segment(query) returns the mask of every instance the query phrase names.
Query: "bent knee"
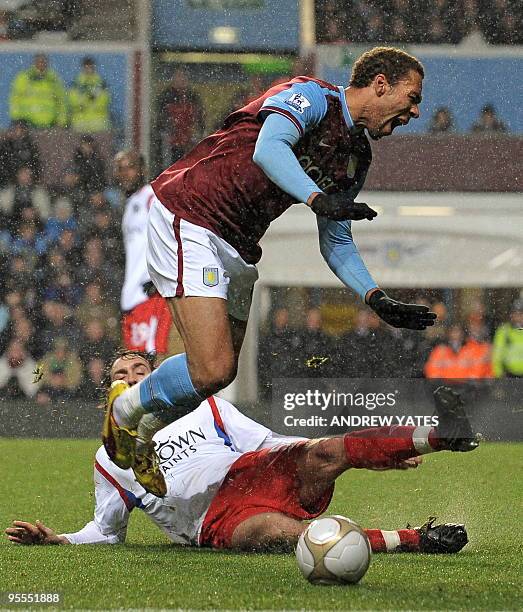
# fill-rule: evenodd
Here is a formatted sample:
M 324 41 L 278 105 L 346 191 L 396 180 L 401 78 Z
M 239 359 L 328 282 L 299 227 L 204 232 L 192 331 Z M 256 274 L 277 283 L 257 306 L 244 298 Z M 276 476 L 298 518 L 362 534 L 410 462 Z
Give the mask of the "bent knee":
M 235 379 L 237 372 L 237 360 L 232 354 L 231 356 L 218 359 L 213 359 L 197 365 L 191 373 L 191 377 L 194 385 L 199 391 L 205 391 L 205 395 L 210 395 L 226 387 Z

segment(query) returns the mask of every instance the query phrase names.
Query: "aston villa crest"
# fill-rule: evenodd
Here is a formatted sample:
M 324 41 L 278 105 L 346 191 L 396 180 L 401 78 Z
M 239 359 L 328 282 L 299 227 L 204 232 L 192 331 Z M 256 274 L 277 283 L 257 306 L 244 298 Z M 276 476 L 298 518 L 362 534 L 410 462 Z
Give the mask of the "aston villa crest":
M 205 286 L 212 287 L 217 286 L 219 282 L 219 274 L 218 267 L 203 267 L 203 282 Z

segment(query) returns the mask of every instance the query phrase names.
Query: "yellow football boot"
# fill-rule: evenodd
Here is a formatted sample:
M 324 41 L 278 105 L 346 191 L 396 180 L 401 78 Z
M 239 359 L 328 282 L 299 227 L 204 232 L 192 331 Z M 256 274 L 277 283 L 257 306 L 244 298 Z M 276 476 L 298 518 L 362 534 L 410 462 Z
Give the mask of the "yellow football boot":
M 102 438 L 104 446 L 110 458 L 116 465 L 122 469 L 128 469 L 133 465 L 135 452 L 135 440 L 137 435 L 136 430 L 128 429 L 124 427 L 119 427 L 114 420 L 113 411 L 114 400 L 130 387 L 125 381 L 117 380 L 112 383 L 107 395 L 105 416 L 103 425 Z
M 145 490 L 158 497 L 164 497 L 167 492 L 167 488 L 165 480 L 160 468 L 159 461 L 152 443 L 143 446 L 136 454 L 132 467 L 136 479 Z

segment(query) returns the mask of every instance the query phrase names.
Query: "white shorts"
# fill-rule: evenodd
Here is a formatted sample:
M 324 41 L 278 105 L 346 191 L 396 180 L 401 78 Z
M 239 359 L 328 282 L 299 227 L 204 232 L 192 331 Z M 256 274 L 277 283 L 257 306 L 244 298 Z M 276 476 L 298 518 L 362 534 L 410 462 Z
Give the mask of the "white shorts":
M 180 218 L 172 213 L 154 197 L 148 216 L 148 232 L 147 263 L 150 276 L 159 293 L 164 297 L 188 296 L 209 297 L 217 297 L 227 300 L 229 315 L 245 322 L 248 318 L 254 284 L 258 278 L 258 272 L 256 266 L 245 262 L 236 250 L 230 244 L 207 229 Z

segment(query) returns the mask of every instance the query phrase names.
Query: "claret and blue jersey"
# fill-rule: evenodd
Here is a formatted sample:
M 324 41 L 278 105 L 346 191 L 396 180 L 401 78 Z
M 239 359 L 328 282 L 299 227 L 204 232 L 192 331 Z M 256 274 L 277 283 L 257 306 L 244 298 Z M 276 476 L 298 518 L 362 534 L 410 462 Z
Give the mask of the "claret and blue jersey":
M 342 191 L 351 191 L 355 197 L 363 185 L 372 157 L 369 143 L 362 129 L 354 125 L 346 102 L 344 89 L 317 80 L 305 79 L 301 77 L 292 82 L 291 86 L 267 98 L 264 102 L 260 111 L 261 118 L 267 118 L 268 113 L 276 113 L 285 117 L 295 126 L 297 131 L 292 143 L 293 151 L 302 168 L 315 184 L 310 188 L 317 192 L 317 187 L 327 194 Z M 300 176 L 296 175 L 288 187 L 299 190 Z M 274 121 L 273 133 L 286 130 L 283 123 Z M 306 201 L 311 192 L 300 193 L 302 201 Z M 261 143 L 266 135 L 261 132 Z
M 210 230 L 230 243 L 247 263 L 257 263 L 262 255 L 259 242 L 271 223 L 293 204 L 306 201 L 312 193 L 320 191 L 327 193 L 348 192 L 348 199 L 354 199 L 363 185 L 371 160 L 371 149 L 367 138 L 362 129 L 355 126 L 350 115 L 343 88 L 309 77 L 298 78 L 270 89 L 259 98 L 228 116 L 221 129 L 207 137 L 183 158 L 171 166 L 151 183 L 160 202 L 173 213 L 181 218 Z M 376 286 L 360 257 L 352 239 L 350 222 L 337 222 L 318 217 L 321 253 L 335 274 L 363 298 L 368 290 Z

